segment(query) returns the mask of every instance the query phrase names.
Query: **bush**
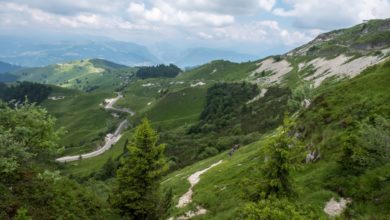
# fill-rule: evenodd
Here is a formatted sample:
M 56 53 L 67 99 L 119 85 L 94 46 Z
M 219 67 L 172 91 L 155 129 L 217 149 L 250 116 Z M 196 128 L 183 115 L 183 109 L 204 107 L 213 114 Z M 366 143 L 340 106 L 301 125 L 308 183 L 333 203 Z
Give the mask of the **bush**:
M 299 206 L 288 200 L 280 198 L 270 197 L 270 198 L 261 200 L 255 203 L 256 202 L 247 203 L 242 209 L 238 211 L 237 216 L 238 219 L 259 220 L 272 220 L 293 219 L 297 220 L 298 219 L 318 219 L 320 216 L 316 216 L 314 212 L 307 208 L 302 206 Z
M 215 155 L 219 153 L 218 149 L 217 149 L 213 147 L 206 147 L 198 156 L 199 159 L 204 159 Z

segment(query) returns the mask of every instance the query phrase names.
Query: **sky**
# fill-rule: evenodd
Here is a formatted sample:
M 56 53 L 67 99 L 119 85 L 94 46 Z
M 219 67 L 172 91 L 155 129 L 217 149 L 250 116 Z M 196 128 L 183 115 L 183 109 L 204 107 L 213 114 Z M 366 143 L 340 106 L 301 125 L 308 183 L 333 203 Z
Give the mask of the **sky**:
M 390 17 L 390 0 L 142 0 L 0 0 L 0 34 L 6 35 L 43 36 L 57 35 L 64 36 L 101 36 L 117 40 L 133 42 L 148 46 L 164 44 L 182 48 L 201 47 L 210 47 L 227 49 L 245 53 L 254 54 L 285 52 L 311 40 L 320 33 L 335 29 L 352 26 L 367 19 L 386 18 Z

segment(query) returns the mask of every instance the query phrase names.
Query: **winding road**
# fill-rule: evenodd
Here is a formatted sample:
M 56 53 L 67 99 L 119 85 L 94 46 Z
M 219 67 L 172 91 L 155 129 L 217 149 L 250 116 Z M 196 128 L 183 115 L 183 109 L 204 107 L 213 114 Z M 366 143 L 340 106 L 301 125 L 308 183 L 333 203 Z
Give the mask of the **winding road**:
M 113 134 L 110 133 L 106 135 L 104 145 L 99 147 L 97 150 L 87 153 L 79 155 L 61 157 L 56 159 L 57 162 L 67 162 L 78 161 L 76 160 L 91 158 L 102 154 L 106 151 L 110 149 L 113 144 L 117 143 L 120 139 L 122 135 L 123 130 L 127 127 L 128 123 L 129 122 L 125 119 L 125 120 L 121 121 L 117 128 Z M 127 113 L 133 116 L 135 113 L 129 109 L 119 108 L 115 108 L 114 105 L 119 99 L 123 98 L 123 95 L 121 93 L 117 93 L 117 97 L 109 99 L 105 99 L 104 102 L 104 108 L 108 110 L 112 110 Z

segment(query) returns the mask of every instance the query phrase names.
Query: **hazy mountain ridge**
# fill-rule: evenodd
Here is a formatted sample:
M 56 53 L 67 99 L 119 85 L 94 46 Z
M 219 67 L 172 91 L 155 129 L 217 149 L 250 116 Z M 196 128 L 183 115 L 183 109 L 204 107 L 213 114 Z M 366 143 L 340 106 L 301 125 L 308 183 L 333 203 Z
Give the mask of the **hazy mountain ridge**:
M 23 67 L 15 65 L 14 65 L 4 62 L 0 61 L 0 74 L 3 73 L 7 73 L 12 72 L 21 68 Z
M 9 62 L 31 67 L 40 66 L 44 66 L 57 63 L 61 63 L 75 60 L 97 58 L 111 60 L 118 63 L 132 66 L 139 65 L 149 65 L 162 62 L 154 56 L 146 47 L 136 44 L 128 42 L 112 41 L 95 41 L 89 40 L 79 41 L 61 41 L 53 43 L 46 43 L 42 42 L 32 43 L 23 39 L 19 39 L 13 40 L 8 37 L 0 37 L 2 42 L 0 47 L 2 51 L 0 59 Z

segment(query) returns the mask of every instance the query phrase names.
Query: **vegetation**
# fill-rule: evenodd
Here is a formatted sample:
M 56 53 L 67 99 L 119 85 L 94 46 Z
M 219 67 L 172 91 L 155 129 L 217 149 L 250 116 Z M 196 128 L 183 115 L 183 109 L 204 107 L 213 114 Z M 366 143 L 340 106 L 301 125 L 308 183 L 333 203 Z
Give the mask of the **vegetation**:
M 113 206 L 118 209 L 122 217 L 133 219 L 149 219 L 157 217 L 157 205 L 159 201 L 159 181 L 163 174 L 168 169 L 164 155 L 164 145 L 157 145 L 158 135 L 151 127 L 147 119 L 144 119 L 140 125 L 136 128 L 133 141 L 128 146 L 128 156 L 122 158 L 121 165 L 117 172 L 116 186 L 110 200 Z
M 173 78 L 177 76 L 178 74 L 182 72 L 180 68 L 173 64 L 168 65 L 164 65 L 162 64 L 160 65 L 147 67 L 143 67 L 139 68 L 137 72 L 136 71 L 136 76 L 142 79 L 151 78 L 165 77 L 169 78 Z
M 120 119 L 112 117 L 109 112 L 103 109 L 100 105 L 105 98 L 111 98 L 115 96 L 115 93 L 102 92 L 86 93 L 75 90 L 65 89 L 55 87 L 53 90 L 53 95 L 63 96 L 65 98 L 58 100 L 46 100 L 41 105 L 47 109 L 53 116 L 57 118 L 56 128 L 63 128 L 66 132 L 61 138 L 60 142 L 65 148 L 64 154 L 76 154 L 86 152 L 96 148 L 101 142 L 109 131 L 114 131 Z
M 200 116 L 200 122 L 196 126 L 192 127 L 190 132 L 208 132 L 218 130 L 226 126 L 240 111 L 242 106 L 248 101 L 252 98 L 259 93 L 259 91 L 256 85 L 250 84 L 244 82 L 242 83 L 232 83 L 230 84 L 226 83 L 216 84 L 209 88 L 207 93 L 206 100 L 206 105 Z
M 113 91 L 116 88 L 121 88 L 126 84 L 130 82 L 134 75 L 136 69 L 128 67 L 102 60 L 83 60 L 59 64 L 51 65 L 39 68 L 26 68 L 18 70 L 14 73 L 18 78 L 18 80 L 35 82 L 60 86 L 66 88 L 78 89 L 84 91 L 91 92 L 97 90 Z
M 160 219 L 176 218 L 201 207 L 206 209 L 207 213 L 196 218 L 205 219 L 328 219 L 323 207 L 331 199 L 347 198 L 352 201 L 338 219 L 389 219 L 390 193 L 390 117 L 389 60 L 367 69 L 355 78 L 326 80 L 317 89 L 303 79 L 316 71 L 313 64 L 303 68 L 299 65 L 319 56 L 328 58 L 344 53 L 357 57 L 365 55 L 383 55 L 380 49 L 388 44 L 385 28 L 389 21 L 372 21 L 351 28 L 327 33 L 302 48 L 309 50 L 306 55 L 273 55 L 274 60 L 287 60 L 293 68 L 279 84 L 252 84 L 246 81 L 254 79 L 251 75 L 258 66 L 256 62 L 238 63 L 215 61 L 180 74 L 178 68 L 166 66 L 131 68 L 99 59 L 79 61 L 42 68 L 18 70 L 18 76 L 34 81 L 59 85 L 66 88 L 33 84 L 20 88 L 21 83 L 0 86 L 0 95 L 11 95 L 2 92 L 11 88 L 18 91 L 19 105 L 1 104 L 0 111 L 0 219 Z M 126 130 L 119 141 L 101 156 L 57 165 L 53 160 L 60 155 L 78 154 L 92 150 L 102 142 L 105 134 L 113 131 L 118 122 L 126 118 L 137 128 Z M 135 109 L 135 116 L 118 113 L 113 116 L 99 105 L 104 99 L 114 97 L 113 90 L 120 91 L 125 96 L 117 104 L 121 107 Z M 201 180 L 193 187 L 192 202 L 183 208 L 176 208 L 177 201 L 190 187 L 187 177 L 222 160 L 219 164 L 201 175 Z M 40 107 L 24 102 L 24 95 L 33 96 Z M 63 98 L 56 100 L 48 100 L 44 88 L 49 88 L 48 95 Z M 259 76 L 266 77 L 272 71 L 262 71 Z M 60 135 L 63 127 L 69 132 Z M 151 121 L 141 119 L 147 116 Z
M 255 62 L 235 63 L 229 61 L 217 60 L 188 71 L 178 76 L 178 79 L 183 80 L 207 80 L 227 82 L 242 80 L 248 77 L 252 71 L 253 71 L 258 67 Z
M 57 144 L 58 137 L 58 133 L 53 127 L 55 121 L 44 109 L 25 103 L 16 109 L 11 109 L 1 102 L 0 112 L 0 219 L 7 219 L 104 219 L 107 215 L 104 204 L 91 193 L 83 187 L 73 181 L 59 175 L 59 172 L 54 170 L 47 170 L 45 167 L 50 164 L 50 155 L 54 154 L 60 149 Z
M 17 103 L 23 102 L 27 99 L 30 102 L 36 103 L 40 103 L 47 99 L 52 90 L 52 88 L 46 85 L 38 84 L 39 83 L 23 82 L 18 82 L 17 84 L 8 86 L 6 84 L 0 83 L 0 99 L 6 102 L 8 102 L 12 100 Z
M 6 83 L 13 82 L 17 80 L 17 76 L 13 75 L 14 74 L 5 73 L 1 73 L 0 76 L 0 84 L 1 82 Z

